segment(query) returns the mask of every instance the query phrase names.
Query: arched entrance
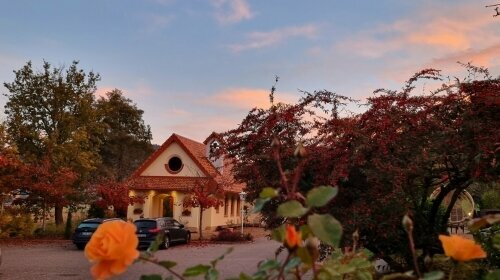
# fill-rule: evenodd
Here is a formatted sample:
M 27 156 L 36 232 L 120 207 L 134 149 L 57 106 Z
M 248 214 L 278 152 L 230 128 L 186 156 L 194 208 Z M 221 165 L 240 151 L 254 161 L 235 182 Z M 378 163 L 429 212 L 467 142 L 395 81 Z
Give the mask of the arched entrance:
M 152 208 L 151 217 L 173 217 L 174 215 L 174 196 L 170 193 L 161 193 L 155 195 L 152 200 Z
M 459 195 L 451 211 L 450 216 L 448 220 L 448 224 L 449 232 L 452 233 L 454 229 L 456 234 L 460 228 L 463 234 L 465 233 L 466 225 L 468 220 L 472 217 L 474 209 L 474 201 L 471 195 L 464 189 Z M 443 205 L 448 206 L 451 202 L 452 197 L 455 191 L 451 191 L 443 200 Z M 438 187 L 431 195 L 431 199 L 434 199 L 439 194 L 440 190 Z
M 169 195 L 162 199 L 162 216 L 165 217 L 173 217 L 173 197 Z

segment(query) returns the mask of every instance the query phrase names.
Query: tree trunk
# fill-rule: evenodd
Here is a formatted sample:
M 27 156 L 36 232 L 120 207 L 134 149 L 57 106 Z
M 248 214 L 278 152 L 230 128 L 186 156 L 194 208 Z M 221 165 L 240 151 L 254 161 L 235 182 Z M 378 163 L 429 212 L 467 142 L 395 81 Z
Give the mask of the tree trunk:
M 72 212 L 69 208 L 68 210 L 66 224 L 64 235 L 65 240 L 66 239 L 70 239 L 71 238 L 72 222 Z
M 203 214 L 204 210 L 200 205 L 200 209 L 199 224 L 199 230 L 198 228 L 199 234 L 199 240 L 202 240 L 203 238 L 202 228 Z
M 56 205 L 55 208 L 55 221 L 57 227 L 63 223 L 63 207 L 61 206 Z
M 45 198 L 43 204 L 42 224 L 42 228 L 43 232 L 45 232 L 46 226 L 46 205 Z

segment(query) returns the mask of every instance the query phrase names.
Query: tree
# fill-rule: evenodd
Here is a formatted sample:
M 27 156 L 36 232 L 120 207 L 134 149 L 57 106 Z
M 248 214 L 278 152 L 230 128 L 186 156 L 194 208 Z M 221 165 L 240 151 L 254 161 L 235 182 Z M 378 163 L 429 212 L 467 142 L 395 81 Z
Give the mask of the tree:
M 300 161 L 301 167 L 296 174 L 301 176 L 301 180 L 295 180 L 299 185 L 293 188 L 295 192 L 303 194 L 313 187 L 315 182 L 322 185 L 330 182 L 331 168 L 337 168 L 342 175 L 343 165 L 333 160 L 342 148 L 338 146 L 325 146 L 322 142 L 322 137 L 318 137 L 320 132 L 323 137 L 329 133 L 345 133 L 349 130 L 351 117 L 341 118 L 337 117 L 342 113 L 349 114 L 342 106 L 354 100 L 325 90 L 312 93 L 303 92 L 304 96 L 297 104 L 273 104 L 270 109 L 252 109 L 238 127 L 222 134 L 223 149 L 219 150 L 230 160 L 234 162 L 233 172 L 236 180 L 245 183 L 249 201 L 255 200 L 263 188 L 271 186 L 278 188 L 284 183 L 285 179 L 280 174 L 280 168 L 290 176 L 290 170 L 294 170 L 299 161 L 294 155 L 298 143 L 307 148 L 307 152 Z M 284 221 L 275 216 L 276 208 L 280 201 L 276 199 L 266 204 L 263 210 L 266 226 L 272 228 Z M 324 131 L 324 126 L 328 120 L 336 130 Z M 275 163 L 278 156 L 280 160 L 280 167 Z M 279 145 L 279 149 L 274 148 Z
M 203 239 L 203 233 L 202 229 L 203 215 L 204 211 L 212 207 L 219 207 L 223 205 L 223 201 L 221 199 L 224 195 L 223 188 L 220 187 L 220 185 L 212 184 L 211 185 L 209 180 L 200 178 L 195 184 L 189 191 L 189 195 L 183 199 L 183 207 L 187 208 L 192 207 L 199 207 L 199 226 L 198 224 L 199 240 Z
M 430 255 L 435 251 L 436 233 L 442 231 L 445 227 L 452 208 L 460 193 L 477 181 L 498 181 L 498 164 L 500 136 L 498 127 L 500 80 L 492 78 L 485 69 L 474 67 L 469 64 L 464 66 L 472 74 L 462 80 L 457 79 L 447 83 L 441 88 L 428 94 L 415 94 L 414 90 L 422 79 L 445 81 L 440 72 L 432 69 L 424 70 L 411 77 L 401 91 L 377 90 L 376 95 L 368 100 L 367 111 L 356 115 L 342 113 L 343 103 L 349 100 L 329 92 L 323 91 L 307 94 L 295 105 L 272 106 L 269 110 L 252 110 L 238 128 L 223 134 L 228 155 L 236 161 L 234 170 L 238 180 L 247 182 L 253 199 L 266 186 L 279 187 L 278 182 L 298 181 L 292 195 L 299 200 L 311 186 L 330 185 L 339 186 L 339 195 L 323 210 L 331 213 L 342 222 L 347 236 L 358 228 L 369 249 L 387 258 L 389 254 L 399 253 L 401 257 L 407 257 L 405 237 L 400 221 L 405 212 L 412 211 L 418 233 L 417 246 Z M 298 166 L 292 155 L 299 141 L 305 149 L 303 167 Z M 281 167 L 273 163 L 271 147 L 274 142 L 280 144 L 279 157 L 284 159 Z M 278 196 L 264 207 L 264 214 L 271 218 L 282 196 Z M 443 205 L 444 196 L 453 194 L 450 205 Z M 430 200 L 430 195 L 437 187 L 441 190 L 435 199 Z M 300 176 L 301 180 L 292 180 L 293 176 Z M 322 115 L 318 114 L 318 109 L 324 110 Z
M 23 177 L 26 173 L 25 171 L 26 167 L 16 154 L 9 152 L 4 151 L 0 153 L 0 193 L 2 196 L 2 201 L 4 200 L 4 196 L 8 196 L 11 192 L 24 186 Z
M 99 153 L 102 160 L 98 172 L 99 177 L 114 178 L 120 182 L 127 178 L 144 160 L 148 156 L 152 153 L 153 149 L 151 142 L 152 136 L 150 126 L 145 124 L 142 118 L 144 111 L 137 108 L 136 104 L 133 104 L 131 100 L 123 96 L 122 92 L 118 88 L 106 93 L 106 97 L 102 97 L 98 100 L 96 105 L 99 121 L 105 125 L 105 132 L 102 136 L 102 143 Z
M 135 203 L 144 203 L 143 199 L 138 197 L 130 197 L 128 194 L 128 187 L 125 182 L 119 182 L 115 180 L 111 179 L 103 179 L 102 181 L 94 185 L 92 190 L 94 201 L 91 207 L 98 207 L 104 210 L 109 209 L 109 207 L 113 207 L 114 212 L 116 213 L 118 217 L 126 217 L 127 209 L 128 205 Z
M 500 16 L 500 4 L 494 4 L 490 5 L 487 5 L 484 7 L 493 9 L 494 6 L 495 15 L 494 13 L 493 16 L 494 17 Z
M 79 176 L 73 187 L 82 189 L 91 171 L 93 171 L 99 162 L 98 148 L 99 144 L 98 136 L 102 131 L 101 125 L 97 120 L 96 112 L 93 106 L 96 82 L 100 80 L 100 76 L 92 72 L 86 73 L 77 67 L 79 62 L 75 61 L 66 69 L 62 67 L 52 67 L 49 63 L 44 61 L 42 71 L 34 70 L 31 62 L 14 72 L 15 78 L 13 82 L 3 84 L 10 92 L 3 94 L 9 99 L 5 106 L 7 130 L 18 149 L 22 160 L 28 163 L 40 164 L 47 158 L 50 162 L 50 167 L 54 173 L 67 169 L 73 169 Z M 58 225 L 62 223 L 62 207 L 66 205 L 61 197 L 61 203 L 55 204 L 55 220 Z M 56 192 L 57 185 L 47 190 Z
M 51 165 L 50 159 L 46 158 L 40 163 L 29 164 L 22 172 L 18 173 L 24 184 L 22 188 L 28 194 L 27 198 L 16 201 L 17 204 L 23 205 L 25 210 L 42 220 L 42 227 L 45 231 L 45 221 L 49 210 L 57 205 L 64 205 L 68 204 L 68 197 L 76 191 L 72 186 L 77 179 L 77 174 L 72 170 L 68 168 L 61 168 L 54 170 Z

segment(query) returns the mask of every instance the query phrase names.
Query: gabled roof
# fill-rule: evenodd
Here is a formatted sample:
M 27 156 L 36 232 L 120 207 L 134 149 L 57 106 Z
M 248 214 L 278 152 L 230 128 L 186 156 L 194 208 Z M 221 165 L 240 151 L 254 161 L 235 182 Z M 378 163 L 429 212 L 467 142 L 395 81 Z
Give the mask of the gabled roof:
M 135 171 L 133 173 L 130 179 L 137 177 L 152 163 L 174 142 L 180 145 L 186 153 L 190 156 L 197 166 L 201 169 L 205 176 L 214 178 L 218 176 L 219 174 L 215 167 L 211 163 L 205 156 L 205 145 L 185 137 L 178 135 L 174 133 L 149 157 L 145 160 L 141 166 Z
M 164 190 L 175 190 L 182 191 L 187 190 L 199 183 L 206 183 L 222 186 L 227 191 L 234 193 L 242 191 L 246 184 L 236 183 L 232 175 L 232 163 L 224 158 L 224 174 L 220 173 L 206 156 L 206 145 L 174 133 L 149 157 L 143 163 L 131 176 L 128 180 L 129 187 L 133 189 Z M 177 143 L 191 158 L 204 174 L 205 176 L 196 177 L 176 176 L 141 176 L 141 173 L 155 161 L 172 143 Z M 218 134 L 214 132 L 208 139 Z
M 205 144 L 206 145 L 210 140 L 215 139 L 220 141 L 220 134 L 215 132 L 213 132 L 204 140 L 203 144 Z

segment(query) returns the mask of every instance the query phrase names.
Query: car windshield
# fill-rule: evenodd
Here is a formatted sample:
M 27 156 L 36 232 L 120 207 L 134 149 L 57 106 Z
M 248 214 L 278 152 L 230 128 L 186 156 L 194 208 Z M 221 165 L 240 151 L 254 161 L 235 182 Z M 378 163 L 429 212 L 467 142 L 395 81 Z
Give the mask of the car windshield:
M 156 228 L 156 221 L 148 220 L 146 221 L 135 221 L 134 224 L 135 224 L 137 228 Z
M 100 224 L 101 223 L 89 222 L 84 222 L 80 224 L 79 223 L 78 228 L 89 228 L 96 229 Z

